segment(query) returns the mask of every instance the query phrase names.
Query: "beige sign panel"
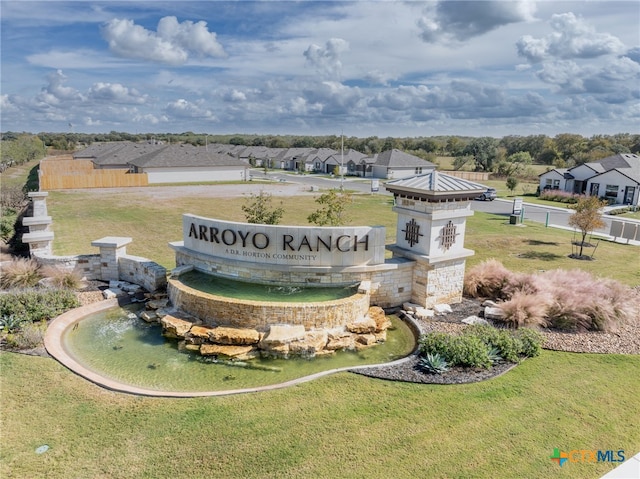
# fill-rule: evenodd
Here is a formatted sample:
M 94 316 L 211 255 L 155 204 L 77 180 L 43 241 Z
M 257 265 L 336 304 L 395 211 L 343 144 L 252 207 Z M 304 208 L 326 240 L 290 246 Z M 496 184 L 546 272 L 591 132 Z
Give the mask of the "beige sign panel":
M 207 255 L 254 263 L 311 267 L 338 266 L 344 267 L 380 264 L 384 263 L 385 247 L 385 227 L 315 227 L 254 224 L 224 221 L 187 214 L 183 217 L 183 231 L 184 247 Z

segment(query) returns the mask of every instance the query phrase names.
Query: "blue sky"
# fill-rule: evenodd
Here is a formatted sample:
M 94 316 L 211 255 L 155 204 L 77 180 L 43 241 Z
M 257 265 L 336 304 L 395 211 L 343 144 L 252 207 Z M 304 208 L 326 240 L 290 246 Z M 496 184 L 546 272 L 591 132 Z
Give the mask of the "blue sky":
M 572 133 L 586 134 L 637 133 L 640 122 L 640 1 L 460 1 L 256 2 L 244 1 L 173 2 L 1 1 L 0 5 L 1 39 L 1 130 L 41 132 L 173 132 L 323 135 L 398 137 L 446 135 L 491 136 Z

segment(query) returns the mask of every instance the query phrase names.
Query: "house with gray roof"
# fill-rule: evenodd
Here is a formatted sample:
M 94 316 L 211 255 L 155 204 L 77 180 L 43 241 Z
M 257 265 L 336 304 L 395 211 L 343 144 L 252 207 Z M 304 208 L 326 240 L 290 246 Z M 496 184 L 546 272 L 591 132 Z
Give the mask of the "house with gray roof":
M 624 204 L 640 206 L 640 156 L 627 153 L 621 153 L 593 162 L 584 163 L 569 169 L 554 169 L 539 175 L 540 185 L 540 190 L 549 189 L 557 189 L 576 194 L 586 194 L 602 198 L 613 204 Z
M 376 155 L 375 160 L 372 166 L 372 175 L 374 178 L 389 179 L 397 179 L 409 177 L 426 173 L 435 169 L 436 165 L 428 161 L 418 157 L 401 151 L 397 149 L 391 149 Z
M 249 177 L 249 163 L 234 156 L 226 153 L 219 153 L 204 146 L 195 146 L 188 144 L 176 144 L 172 145 L 166 145 L 161 148 L 130 159 L 128 163 L 131 171 L 135 173 L 147 173 L 149 184 L 180 182 L 233 181 L 246 181 Z

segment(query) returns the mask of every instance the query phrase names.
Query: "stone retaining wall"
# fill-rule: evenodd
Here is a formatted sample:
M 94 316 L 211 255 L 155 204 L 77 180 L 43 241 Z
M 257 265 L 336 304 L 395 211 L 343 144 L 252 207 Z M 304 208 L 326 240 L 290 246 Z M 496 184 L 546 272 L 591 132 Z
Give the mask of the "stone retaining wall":
M 298 268 L 290 266 L 264 265 L 243 261 L 233 261 L 196 252 L 183 247 L 181 242 L 171 243 L 171 247 L 175 250 L 177 267 L 192 266 L 199 271 L 233 279 L 265 284 L 279 284 L 313 286 L 329 286 L 357 284 L 368 280 L 371 284 L 371 304 L 385 308 L 396 307 L 411 299 L 414 261 L 406 258 L 394 258 L 382 264 L 345 267 L 310 267 Z
M 224 325 L 239 328 L 250 328 L 265 331 L 274 324 L 302 325 L 306 329 L 323 329 L 341 327 L 357 318 L 364 318 L 369 308 L 369 293 L 358 293 L 347 298 L 329 301 L 301 303 L 292 303 L 243 300 L 209 294 L 185 285 L 178 279 L 170 279 L 166 287 L 172 306 L 203 321 L 205 325 L 214 326 Z

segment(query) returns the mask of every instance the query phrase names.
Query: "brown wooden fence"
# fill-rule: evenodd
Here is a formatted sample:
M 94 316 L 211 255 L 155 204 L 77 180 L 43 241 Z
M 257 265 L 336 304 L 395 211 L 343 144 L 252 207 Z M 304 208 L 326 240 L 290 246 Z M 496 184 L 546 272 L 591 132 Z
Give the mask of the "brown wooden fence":
M 48 158 L 41 161 L 39 172 L 40 190 L 45 191 L 61 189 L 92 188 L 126 187 L 139 186 L 148 186 L 148 178 L 146 173 L 134 174 L 125 169 L 94 169 L 93 163 L 89 160 L 76 160 L 65 158 Z
M 487 181 L 489 178 L 489 172 L 481 172 L 461 171 L 455 170 L 457 171 L 444 171 L 446 174 L 470 181 Z

